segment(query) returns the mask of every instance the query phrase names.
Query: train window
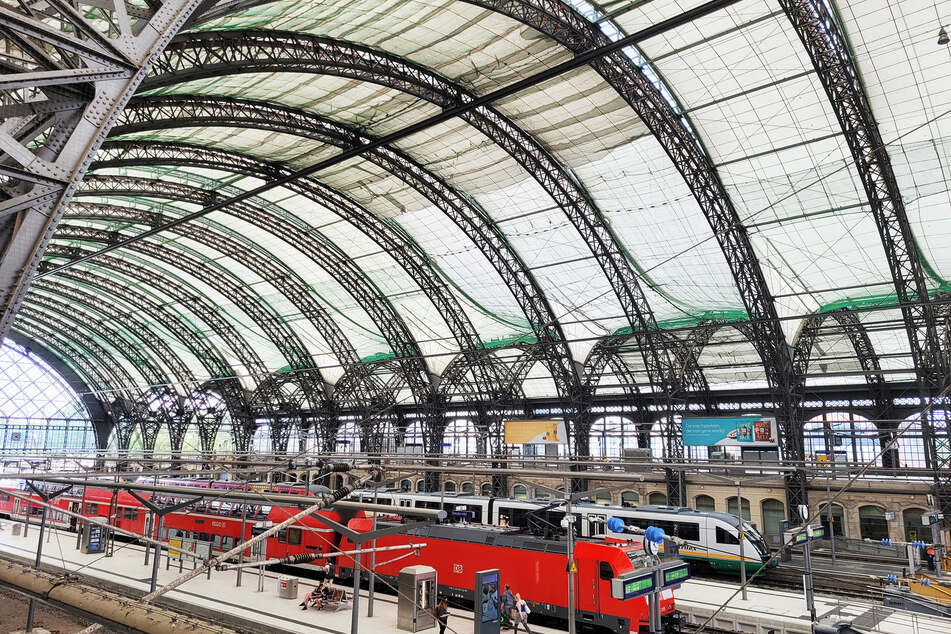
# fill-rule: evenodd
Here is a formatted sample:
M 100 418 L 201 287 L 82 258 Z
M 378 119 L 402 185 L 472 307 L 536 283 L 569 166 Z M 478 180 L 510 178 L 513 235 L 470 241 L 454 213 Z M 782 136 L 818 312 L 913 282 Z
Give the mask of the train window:
M 614 578 L 613 570 L 609 562 L 605 562 L 601 561 L 599 567 L 600 579 L 605 580 L 609 580 Z
M 224 536 L 222 539 L 222 549 L 227 551 L 232 549 L 235 545 L 234 537 L 228 536 Z
M 206 542 L 211 541 L 211 537 L 209 533 L 201 532 L 199 532 L 199 537 L 197 538 L 201 541 L 205 541 Z
M 213 548 L 217 549 L 221 549 L 222 541 L 222 536 L 217 534 L 213 535 Z
M 167 530 L 167 534 L 169 538 L 169 539 L 176 538 L 178 535 L 178 530 L 174 528 L 168 528 Z
M 720 544 L 727 544 L 738 545 L 739 543 L 738 538 L 721 527 L 717 526 L 716 529 L 716 542 Z
M 700 541 L 700 533 L 699 524 L 693 523 L 678 523 L 677 528 L 677 536 L 683 539 L 687 540 Z
M 283 529 L 278 532 L 278 537 L 277 538 L 279 543 L 287 543 L 287 529 Z
M 98 505 L 94 503 L 86 503 L 86 515 L 98 515 Z
M 302 533 L 300 528 L 289 528 L 287 534 L 288 544 L 293 545 L 300 545 L 301 543 Z

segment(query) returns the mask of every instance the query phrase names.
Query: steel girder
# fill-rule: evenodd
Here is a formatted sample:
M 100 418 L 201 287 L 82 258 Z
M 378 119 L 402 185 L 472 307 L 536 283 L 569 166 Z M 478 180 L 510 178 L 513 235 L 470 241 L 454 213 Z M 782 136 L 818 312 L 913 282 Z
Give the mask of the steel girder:
M 108 258 L 101 263 L 111 274 L 109 278 L 85 270 L 75 269 L 58 273 L 71 282 L 97 289 L 128 302 L 152 317 L 170 332 L 175 334 L 203 364 L 230 409 L 236 433 L 247 433 L 243 428 L 253 426 L 253 416 L 249 410 L 248 397 L 230 366 L 223 357 L 189 321 L 163 304 L 133 290 L 135 286 L 123 282 L 124 275 L 160 290 L 191 310 L 218 336 L 229 346 L 242 363 L 244 354 L 243 341 L 231 325 L 200 297 L 170 278 L 163 278 L 150 269 L 125 260 Z M 49 254 L 54 257 L 71 258 L 86 252 L 82 249 L 50 245 Z
M 290 219 L 292 214 L 280 216 L 271 209 L 263 209 L 253 204 L 237 203 L 220 211 L 267 231 L 303 252 L 316 264 L 336 277 L 341 284 L 368 313 L 378 326 L 393 350 L 400 350 L 421 360 L 421 353 L 410 331 L 391 303 L 366 279 L 359 267 L 343 256 L 334 245 L 315 232 Z M 302 279 L 295 273 L 272 263 L 262 262 L 257 265 L 269 271 L 268 278 L 307 316 L 329 344 L 345 369 L 361 363 L 355 349 L 321 304 L 314 300 Z M 140 196 L 166 198 L 205 205 L 210 201 L 207 190 L 177 182 L 136 177 L 92 174 L 86 179 L 78 195 L 85 193 L 97 195 Z M 223 252 L 232 250 L 231 241 L 206 228 L 202 235 L 216 244 L 228 243 Z M 411 384 L 415 394 L 425 393 L 425 386 Z M 180 227 L 175 230 L 182 235 L 189 235 L 192 228 Z M 322 406 L 311 394 L 310 398 L 313 408 Z M 373 393 L 361 393 L 365 400 L 373 399 Z M 231 192 L 229 188 L 218 188 L 219 192 Z M 261 261 L 263 256 L 257 255 L 254 260 Z
M 163 57 L 148 85 L 149 89 L 213 74 L 243 72 L 316 72 L 351 77 L 392 87 L 448 107 L 464 102 L 469 96 L 429 71 L 378 51 L 341 42 L 296 34 L 244 31 L 196 33 L 175 42 L 173 51 Z M 538 339 L 546 348 L 546 359 L 560 394 L 570 408 L 581 385 L 558 321 L 536 281 L 487 214 L 440 179 L 416 164 L 400 164 L 394 160 L 395 175 L 409 182 L 466 232 L 494 266 L 528 318 Z M 479 128 L 494 138 L 493 126 L 503 124 L 501 119 L 494 122 L 487 120 Z M 476 120 L 477 115 L 473 112 L 463 115 L 468 120 Z M 535 145 L 529 138 L 522 138 L 529 148 Z M 395 160 L 398 154 L 389 149 L 387 153 Z
M 306 111 L 258 101 L 212 96 L 174 96 L 134 98 L 113 131 L 116 136 L 145 131 L 191 126 L 221 126 L 271 130 L 299 136 L 348 149 L 366 141 L 370 138 L 348 127 Z M 482 347 L 482 340 L 455 297 L 440 278 L 431 291 L 424 285 L 438 277 L 427 262 L 425 266 L 414 263 L 415 272 L 422 272 L 426 277 L 416 279 L 450 329 L 460 349 L 467 354 Z M 386 170 L 392 170 L 394 161 L 410 165 L 413 161 L 403 153 L 393 150 L 376 150 L 366 153 L 371 161 Z M 477 378 L 481 389 L 490 396 L 498 381 L 491 367 L 476 368 Z M 395 228 L 385 226 L 379 230 L 380 220 L 374 217 L 370 222 L 369 232 L 383 246 L 392 239 Z M 373 215 L 363 209 L 362 217 Z M 412 170 L 422 170 L 422 167 L 414 164 Z
M 923 406 L 941 389 L 948 374 L 947 364 L 941 351 L 936 321 L 923 269 L 888 152 L 862 85 L 859 71 L 853 60 L 838 22 L 823 0 L 779 0 L 781 5 L 808 53 L 842 129 L 870 204 L 890 269 L 922 392 Z M 928 466 L 937 467 L 933 429 L 929 416 L 921 420 Z
M 130 311 L 120 311 L 111 302 L 103 302 L 100 297 L 86 292 L 79 288 L 60 283 L 45 277 L 31 285 L 31 290 L 43 291 L 68 300 L 80 306 L 89 313 L 94 313 L 101 316 L 96 323 L 104 326 L 107 322 L 128 324 L 128 333 L 143 343 L 171 372 L 172 376 L 183 392 L 188 393 L 197 387 L 198 383 L 194 374 L 168 344 L 166 340 L 154 333 L 147 323 Z M 34 295 L 30 294 L 28 299 Z
M 75 6 L 61 0 L 49 0 L 40 4 L 21 3 L 16 10 L 6 4 L 0 8 L 0 30 L 8 43 L 0 88 L 2 103 L 25 105 L 6 121 L 0 136 L 0 199 L 0 235 L 9 236 L 0 256 L 0 337 L 9 329 L 67 202 L 85 173 L 89 163 L 122 107 L 139 85 L 157 55 L 203 0 L 168 0 L 152 3 L 146 13 L 128 10 L 124 1 L 101 7 L 95 21 L 86 18 Z M 30 102 L 56 102 L 33 110 Z M 101 33 L 104 22 L 109 24 L 108 34 Z

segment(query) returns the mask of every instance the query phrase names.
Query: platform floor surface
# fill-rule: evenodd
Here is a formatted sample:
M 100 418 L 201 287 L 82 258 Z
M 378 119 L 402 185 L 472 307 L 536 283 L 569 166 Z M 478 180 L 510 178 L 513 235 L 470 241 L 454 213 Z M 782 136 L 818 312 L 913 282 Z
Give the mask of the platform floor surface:
M 256 569 L 245 569 L 242 576 L 242 587 L 236 587 L 236 571 L 212 571 L 211 581 L 203 574 L 168 593 L 168 597 L 217 612 L 223 612 L 260 625 L 259 632 L 279 631 L 306 634 L 350 634 L 352 611 L 348 608 L 337 611 L 310 609 L 304 612 L 298 604 L 316 583 L 314 579 L 300 578 L 298 600 L 281 599 L 277 595 L 278 573 L 265 571 L 264 592 L 258 592 L 258 575 Z M 76 533 L 53 530 L 44 544 L 42 562 L 138 590 L 144 595 L 148 592 L 152 566 L 144 564 L 143 546 L 116 541 L 114 556 L 107 558 L 100 554 L 88 555 L 76 550 Z M 406 632 L 396 628 L 397 598 L 395 594 L 375 592 L 374 617 L 367 618 L 367 590 L 362 590 L 359 604 L 361 634 L 393 634 Z M 0 536 L 0 550 L 31 560 L 35 558 L 39 527 L 31 526 L 26 537 L 12 535 L 11 522 L 4 521 Z M 450 607 L 449 632 L 473 632 L 472 612 Z M 162 556 L 158 578 L 159 587 L 179 576 L 177 561 L 173 560 L 169 571 L 165 570 L 166 560 Z M 531 624 L 532 633 L 552 634 L 563 630 Z M 187 560 L 183 563 L 186 573 L 192 566 Z M 428 632 L 438 632 L 435 627 Z
M 265 571 L 265 592 L 258 592 L 257 571 L 245 569 L 241 588 L 235 587 L 236 571 L 213 572 L 210 582 L 203 574 L 168 594 L 170 598 L 217 612 L 225 612 L 258 625 L 261 632 L 276 631 L 321 634 L 349 634 L 351 625 L 351 612 L 349 608 L 337 612 L 309 610 L 303 612 L 298 604 L 315 584 L 314 580 L 301 578 L 297 601 L 277 597 L 278 574 Z M 43 562 L 131 588 L 145 594 L 148 590 L 152 564 L 145 566 L 143 546 L 116 542 L 115 556 L 87 555 L 76 549 L 76 534 L 52 529 L 44 543 Z M 816 596 L 818 616 L 853 622 L 862 630 L 895 634 L 948 634 L 951 630 L 951 620 L 925 616 L 849 599 L 842 600 Z M 748 591 L 749 599 L 745 602 L 737 594 L 725 609 L 730 613 L 773 618 L 808 628 L 809 617 L 802 594 L 755 588 Z M 736 591 L 739 584 L 693 579 L 676 591 L 678 608 L 688 611 L 716 608 Z M 374 617 L 366 618 L 367 598 L 365 589 L 360 598 L 360 631 L 369 634 L 396 634 L 396 595 L 376 592 Z M 39 531 L 37 526 L 30 526 L 28 536 L 13 536 L 10 521 L 4 521 L 0 535 L 0 550 L 33 561 Z M 449 632 L 472 632 L 472 613 L 452 607 Z M 179 576 L 177 562 L 167 572 L 163 556 L 157 580 L 160 586 Z M 548 634 L 564 631 L 532 624 L 533 633 Z M 186 561 L 184 565 L 187 571 L 191 564 Z

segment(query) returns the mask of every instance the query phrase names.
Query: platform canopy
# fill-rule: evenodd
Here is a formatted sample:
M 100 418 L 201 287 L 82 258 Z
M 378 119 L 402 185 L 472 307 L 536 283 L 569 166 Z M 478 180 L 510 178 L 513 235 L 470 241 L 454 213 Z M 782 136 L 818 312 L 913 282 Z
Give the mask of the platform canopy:
M 297 406 L 367 408 L 382 401 L 411 404 L 650 394 L 692 398 L 709 390 L 762 389 L 793 396 L 818 385 L 867 385 L 872 399 L 893 382 L 940 390 L 946 371 L 951 219 L 951 48 L 936 43 L 941 17 L 933 3 L 868 0 L 749 0 L 709 3 L 692 0 L 320 0 L 173 2 L 129 1 L 120 12 L 111 2 L 79 1 L 80 15 L 102 35 L 83 40 L 119 58 L 126 36 L 142 41 L 162 10 L 181 9 L 136 68 L 141 81 L 113 99 L 120 109 L 85 147 L 99 150 L 76 163 L 76 186 L 46 206 L 2 211 L 9 243 L 0 272 L 12 331 L 48 346 L 110 402 L 173 409 L 196 394 L 278 411 Z M 101 121 L 91 94 L 115 79 L 98 77 L 61 86 L 4 87 L 6 118 L 0 146 L 9 201 L 49 184 L 20 174 L 35 168 L 25 155 L 64 162 L 62 127 L 73 137 Z M 32 32 L 7 40 L 2 63 L 14 70 L 99 69 L 91 54 L 65 51 Z M 634 33 L 636 42 L 550 77 L 536 75 Z M 525 88 L 430 126 L 427 120 L 527 78 Z M 322 162 L 328 167 L 248 196 L 251 190 Z M 13 34 L 23 10 L 3 1 L 2 29 Z M 30 2 L 33 22 L 59 28 L 62 19 Z M 243 198 L 180 225 L 162 226 L 239 195 Z M 66 103 L 79 105 L 30 113 L 23 103 Z M 37 212 L 52 220 L 44 232 L 25 233 Z M 148 231 L 147 237 L 59 268 Z M 372 141 L 410 128 L 414 131 L 377 147 Z M 372 147 L 338 161 L 328 160 L 364 143 Z M 19 256 L 25 276 L 3 278 Z M 72 172 L 49 172 L 66 183 Z

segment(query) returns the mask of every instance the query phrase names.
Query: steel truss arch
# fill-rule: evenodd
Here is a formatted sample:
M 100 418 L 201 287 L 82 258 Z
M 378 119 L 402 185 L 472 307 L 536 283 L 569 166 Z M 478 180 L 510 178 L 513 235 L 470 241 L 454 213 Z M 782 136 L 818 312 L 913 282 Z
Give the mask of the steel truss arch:
M 146 381 L 145 385 L 152 389 L 175 391 L 174 383 L 161 366 L 153 357 L 132 343 L 118 331 L 108 326 L 102 321 L 94 322 L 89 319 L 90 315 L 71 304 L 41 293 L 30 293 L 27 298 L 36 315 L 45 312 L 56 315 L 58 319 L 72 324 L 72 331 L 88 331 L 90 339 L 97 336 L 132 364 Z
M 298 307 L 319 330 L 322 318 L 330 319 L 322 307 L 314 301 L 304 284 L 294 273 L 272 262 L 267 255 L 258 253 L 254 246 L 246 245 L 233 235 L 219 233 L 208 227 L 208 222 L 186 228 L 176 228 L 175 233 L 230 256 L 239 255 L 242 262 L 260 273 Z M 169 219 L 162 214 L 136 208 L 112 205 L 83 203 L 73 200 L 65 219 L 73 218 L 100 221 L 116 220 L 149 226 L 158 226 Z M 323 406 L 326 399 L 318 371 L 312 367 L 295 369 L 301 376 L 304 389 L 308 392 L 308 401 L 314 408 Z M 136 190 L 134 181 L 131 185 L 128 179 L 106 177 L 102 180 L 109 182 L 120 181 L 122 188 L 118 190 L 93 190 L 98 195 L 110 195 L 118 191 L 118 195 L 145 195 L 153 193 L 151 189 Z M 87 179 L 77 196 L 87 193 L 92 185 L 102 185 L 102 181 L 94 176 Z M 356 354 L 348 344 L 341 351 L 352 355 L 341 360 L 345 363 L 355 358 Z M 194 200 L 200 201 L 206 198 L 196 189 Z
M 234 301 L 268 336 L 294 368 L 307 367 L 302 363 L 307 355 L 303 350 L 303 344 L 293 340 L 297 337 L 273 315 L 267 314 L 256 300 L 237 282 L 232 280 L 225 274 L 191 256 L 182 247 L 172 248 L 160 242 L 144 241 L 129 247 L 132 251 L 154 259 L 195 277 Z M 110 244 L 120 241 L 124 236 L 119 232 L 94 229 L 88 227 L 60 224 L 54 237 L 61 239 Z M 266 367 L 256 353 L 252 353 L 252 371 L 258 375 L 258 382 L 269 376 Z M 283 333 L 290 341 L 285 342 L 279 338 Z
M 57 273 L 74 283 L 97 289 L 120 298 L 153 317 L 170 332 L 175 334 L 203 364 L 228 405 L 234 422 L 233 429 L 242 442 L 251 440 L 247 428 L 253 425 L 253 416 L 250 411 L 246 392 L 231 367 L 209 341 L 195 329 L 189 321 L 163 304 L 133 290 L 134 286 L 121 281 L 124 275 L 157 289 L 183 305 L 187 305 L 235 354 L 239 361 L 245 363 L 244 356 L 249 353 L 245 343 L 231 325 L 198 295 L 187 290 L 185 286 L 167 277 L 161 277 L 149 268 L 122 259 L 107 257 L 100 264 L 112 273 L 109 278 L 83 269 L 74 269 Z M 53 244 L 48 250 L 49 256 L 70 259 L 88 252 L 78 247 L 66 247 Z
M 547 151 L 493 109 L 487 108 L 473 116 L 462 117 L 506 149 L 553 197 L 563 208 L 593 252 L 619 298 L 632 328 L 648 335 L 639 339 L 655 339 L 658 328 L 632 268 L 594 204 Z M 174 127 L 227 126 L 271 130 L 299 136 L 348 149 L 373 141 L 371 137 L 327 118 L 295 108 L 246 99 L 187 95 L 139 97 L 131 102 L 113 133 L 117 135 Z M 407 155 L 391 147 L 366 152 L 363 157 L 389 172 L 398 175 L 406 169 L 396 163 L 412 164 L 413 171 L 421 168 Z M 646 358 L 667 348 L 656 341 L 651 353 L 645 354 L 650 375 L 660 381 L 671 379 L 663 373 L 661 360 Z M 473 98 L 460 87 L 443 80 L 445 95 L 436 102 L 446 106 L 451 99 L 467 100 Z M 417 88 L 413 94 L 428 94 L 429 86 Z
M 948 364 L 941 350 L 937 324 L 924 273 L 899 187 L 888 152 L 861 82 L 859 70 L 854 62 L 838 22 L 826 3 L 820 0 L 779 0 L 782 7 L 809 55 L 846 139 L 878 229 L 895 288 L 924 402 L 942 388 L 948 375 Z M 927 465 L 934 468 L 939 464 L 930 417 L 925 416 L 922 422 Z
M 425 294 L 447 320 L 461 350 L 469 350 L 470 345 L 482 346 L 481 339 L 445 281 L 438 273 L 434 264 L 405 233 L 380 219 L 351 199 L 331 188 L 311 178 L 304 178 L 285 184 L 286 188 L 327 208 L 371 238 L 416 280 Z M 279 178 L 290 173 L 289 168 L 235 152 L 181 143 L 152 143 L 144 144 L 127 141 L 107 141 L 103 150 L 114 155 L 100 157 L 91 169 L 153 165 L 166 165 L 204 167 L 257 177 Z M 313 229 L 292 215 L 283 219 L 293 224 L 295 232 L 313 233 Z M 491 395 L 499 381 L 488 371 L 483 373 L 486 393 Z
M 114 322 L 125 322 L 129 324 L 128 333 L 143 343 L 170 370 L 171 374 L 186 393 L 192 391 L 198 383 L 194 374 L 162 337 L 157 336 L 147 324 L 131 311 L 121 311 L 109 302 L 102 302 L 101 299 L 79 288 L 60 283 L 48 278 L 44 278 L 34 283 L 31 288 L 69 299 L 79 305 L 88 312 L 100 315 L 98 323 L 105 324 L 107 320 Z M 31 293 L 28 298 L 33 298 Z
M 435 103 L 457 104 L 464 94 L 439 95 L 434 88 L 442 83 L 442 79 L 403 61 L 365 48 L 318 38 L 258 31 L 242 31 L 236 40 L 235 33 L 196 33 L 177 41 L 175 51 L 163 57 L 147 88 L 154 88 L 163 83 L 178 83 L 208 72 L 265 70 L 273 62 L 271 70 L 286 71 L 297 67 L 303 72 L 312 72 L 318 63 L 322 72 L 356 77 L 416 94 Z M 408 181 L 467 233 L 499 273 L 527 317 L 538 340 L 546 343 L 547 359 L 560 396 L 569 404 L 574 402 L 580 387 L 580 382 L 558 320 L 534 277 L 505 240 L 499 229 L 484 212 L 442 180 L 416 164 L 402 164 L 393 174 Z M 201 63 L 201 71 L 194 67 L 184 70 L 176 65 L 188 65 Z M 220 50 L 211 49 L 214 42 L 222 46 Z M 287 46 L 296 43 L 292 56 Z M 217 64 L 211 59 L 229 61 Z
M 422 354 L 412 334 L 393 306 L 365 277 L 362 271 L 346 258 L 330 243 L 296 224 L 250 204 L 239 203 L 222 209 L 220 213 L 226 213 L 267 231 L 299 249 L 318 265 L 333 275 L 368 313 L 394 351 L 403 351 L 404 355 L 412 357 L 417 367 L 421 362 Z M 173 199 L 205 205 L 209 200 L 207 192 L 197 187 L 169 181 L 127 176 L 115 176 L 92 174 L 85 181 L 79 194 L 148 196 Z M 292 301 L 299 302 L 298 308 L 321 320 L 320 326 L 346 369 L 361 362 L 350 342 L 322 306 L 312 298 L 303 281 L 293 272 L 281 273 L 278 266 L 262 262 L 258 265 L 273 272 L 269 279 L 286 281 L 288 288 L 284 291 Z M 424 401 L 427 389 L 425 384 L 411 384 L 415 396 Z M 222 244 L 223 238 L 210 229 L 202 234 L 211 243 Z M 184 227 L 176 230 L 182 235 L 189 235 L 192 229 Z M 363 393 L 363 398 L 370 400 L 374 395 Z M 424 366 L 414 374 L 424 375 Z M 229 246 L 218 246 L 226 254 Z M 312 402 L 313 407 L 320 407 L 322 403 Z
M 109 403 L 111 399 L 115 399 L 117 391 L 114 385 L 114 379 L 106 375 L 104 369 L 91 361 L 91 357 L 80 349 L 77 343 L 68 341 L 61 334 L 47 328 L 43 325 L 20 320 L 13 326 L 13 331 L 38 342 L 52 351 L 65 363 L 77 373 L 94 393 L 96 398 L 103 403 Z
M 0 153 L 5 178 L 11 179 L 2 188 L 2 207 L 13 216 L 0 220 L 0 232 L 6 240 L 0 260 L 0 337 L 9 330 L 64 208 L 117 115 L 139 85 L 157 54 L 200 6 L 201 0 L 150 0 L 147 9 L 128 10 L 124 2 L 101 4 L 92 19 L 68 2 L 51 2 L 39 4 L 20 3 L 15 10 L 10 3 L 0 7 L 0 24 L 12 45 L 5 50 L 5 82 L 0 91 L 4 105 L 23 106 L 6 119 Z M 108 33 L 102 34 L 102 20 L 109 24 Z M 54 102 L 51 108 L 44 107 L 44 102 Z

